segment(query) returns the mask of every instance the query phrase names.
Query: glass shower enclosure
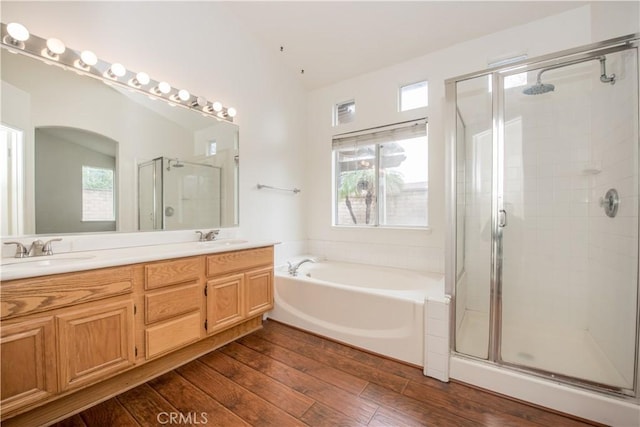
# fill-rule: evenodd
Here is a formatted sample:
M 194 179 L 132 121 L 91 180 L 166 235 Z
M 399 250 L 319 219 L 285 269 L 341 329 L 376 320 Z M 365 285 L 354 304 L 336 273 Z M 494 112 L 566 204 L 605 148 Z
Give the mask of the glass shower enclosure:
M 160 157 L 138 165 L 138 218 L 139 230 L 171 230 L 219 227 L 221 222 L 221 168 L 204 163 L 187 162 L 173 158 Z
M 454 351 L 459 355 L 604 392 L 636 397 L 638 386 L 638 163 L 638 35 L 634 35 L 450 79 L 446 83 L 450 119 L 449 134 L 448 210 L 449 240 L 446 289 L 455 296 Z

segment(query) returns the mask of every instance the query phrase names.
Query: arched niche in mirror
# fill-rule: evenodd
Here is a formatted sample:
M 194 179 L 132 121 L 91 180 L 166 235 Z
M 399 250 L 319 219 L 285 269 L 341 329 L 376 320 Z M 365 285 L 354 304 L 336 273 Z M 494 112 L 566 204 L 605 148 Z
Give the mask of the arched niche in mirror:
M 116 231 L 117 194 L 116 169 L 117 142 L 102 135 L 81 129 L 66 127 L 37 127 L 35 131 L 34 162 L 35 208 L 35 229 L 37 234 L 47 234 Z

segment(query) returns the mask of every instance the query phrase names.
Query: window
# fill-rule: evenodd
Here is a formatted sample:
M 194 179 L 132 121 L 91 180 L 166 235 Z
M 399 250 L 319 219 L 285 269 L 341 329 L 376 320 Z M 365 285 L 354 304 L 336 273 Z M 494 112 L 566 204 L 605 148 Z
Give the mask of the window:
M 334 108 L 334 127 L 342 124 L 349 123 L 353 121 L 355 117 L 355 100 L 351 100 L 343 103 L 336 104 Z
M 334 191 L 334 225 L 343 226 L 397 226 L 426 227 L 428 223 L 428 149 L 426 120 L 419 120 L 385 127 L 371 131 L 359 132 L 335 136 L 333 140 Z
M 114 171 L 111 169 L 83 166 L 82 169 L 82 221 L 115 221 L 114 188 Z
M 213 140 L 208 141 L 207 150 L 207 156 L 212 156 L 216 155 L 217 151 L 217 144 L 216 139 L 211 139 Z
M 399 107 L 400 111 L 405 111 L 428 106 L 428 85 L 427 81 L 419 82 L 407 85 L 401 87 L 399 93 Z
M 526 72 L 507 76 L 504 79 L 504 89 L 508 89 L 527 85 L 528 78 Z M 492 93 L 492 76 L 491 73 L 488 77 L 488 91 Z

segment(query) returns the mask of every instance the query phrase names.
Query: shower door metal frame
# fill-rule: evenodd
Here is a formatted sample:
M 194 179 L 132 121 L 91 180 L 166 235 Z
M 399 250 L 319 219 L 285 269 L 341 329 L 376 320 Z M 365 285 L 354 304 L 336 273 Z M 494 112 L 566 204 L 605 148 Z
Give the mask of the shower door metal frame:
M 457 268 L 457 206 L 456 155 L 457 83 L 484 76 L 490 76 L 493 90 L 491 98 L 492 106 L 492 216 L 491 267 L 488 360 L 455 351 L 456 309 L 451 310 L 450 333 L 451 353 L 462 357 L 493 364 L 524 373 L 597 391 L 637 400 L 639 396 L 640 372 L 640 332 L 637 326 L 634 361 L 634 382 L 632 390 L 624 389 L 564 375 L 554 372 L 524 366 L 503 361 L 501 357 L 502 293 L 502 257 L 503 253 L 502 240 L 503 235 L 498 213 L 504 212 L 503 187 L 504 175 L 504 79 L 512 75 L 554 66 L 570 66 L 577 60 L 586 60 L 600 56 L 632 49 L 636 49 L 637 70 L 640 74 L 640 61 L 638 43 L 640 33 L 630 35 L 513 63 L 445 80 L 445 89 L 447 128 L 446 136 L 448 147 L 445 151 L 447 171 L 446 176 L 446 190 L 447 194 L 446 219 L 447 229 L 445 255 L 447 260 L 445 270 L 445 291 L 456 300 Z M 636 326 L 640 324 L 640 273 L 637 271 L 637 279 Z M 636 97 L 640 101 L 640 92 Z M 640 246 L 640 235 L 637 242 Z M 636 269 L 640 268 L 638 261 Z M 636 159 L 638 166 L 640 159 Z

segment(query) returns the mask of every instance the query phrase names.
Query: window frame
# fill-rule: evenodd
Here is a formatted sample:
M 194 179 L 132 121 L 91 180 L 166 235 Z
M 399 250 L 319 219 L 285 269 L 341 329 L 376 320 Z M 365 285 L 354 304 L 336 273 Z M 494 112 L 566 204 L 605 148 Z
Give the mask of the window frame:
M 428 133 L 428 119 L 426 117 L 418 119 L 392 124 L 332 136 L 331 160 L 332 166 L 332 215 L 331 226 L 341 228 L 372 229 L 405 229 L 430 230 L 429 219 L 429 202 L 428 183 L 427 185 L 425 225 L 380 224 L 381 214 L 384 204 L 379 203 L 380 197 L 380 147 L 390 141 L 380 141 L 370 144 L 362 144 L 365 145 L 372 145 L 375 147 L 374 172 L 374 181 L 375 189 L 374 193 L 375 201 L 375 219 L 374 223 L 368 224 L 338 224 L 339 212 L 339 194 L 338 185 L 340 181 L 340 171 L 338 165 L 338 155 L 340 151 L 340 146 L 336 144 L 336 140 L 353 136 L 361 136 L 372 135 L 378 132 L 390 131 L 395 129 L 408 128 L 414 125 L 424 126 L 424 137 L 427 138 L 427 153 L 429 148 Z M 429 169 L 427 163 L 427 178 L 429 175 Z M 343 148 L 349 145 L 344 144 Z

